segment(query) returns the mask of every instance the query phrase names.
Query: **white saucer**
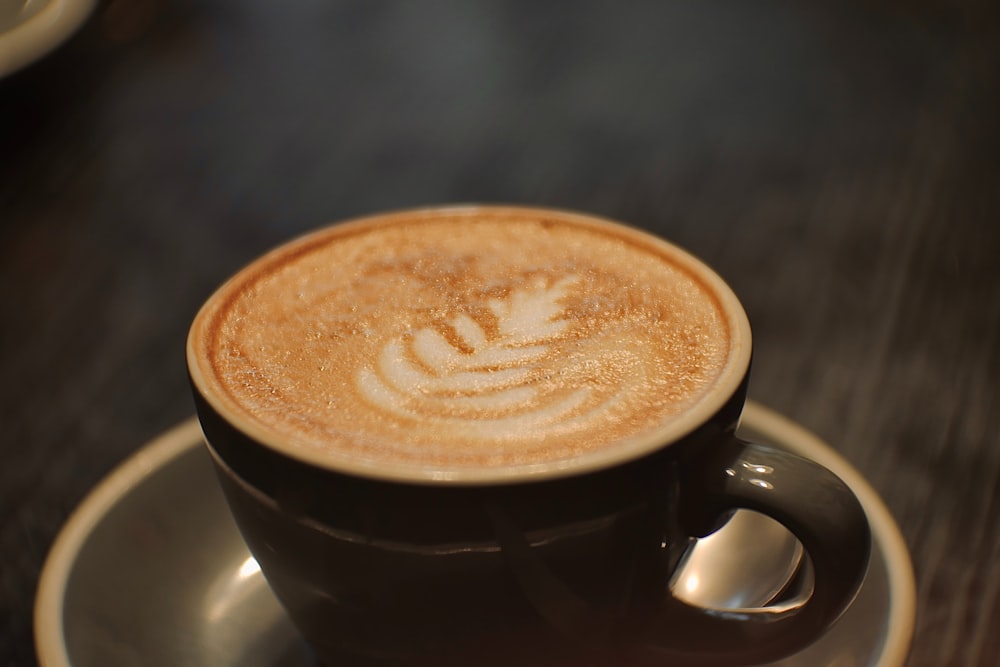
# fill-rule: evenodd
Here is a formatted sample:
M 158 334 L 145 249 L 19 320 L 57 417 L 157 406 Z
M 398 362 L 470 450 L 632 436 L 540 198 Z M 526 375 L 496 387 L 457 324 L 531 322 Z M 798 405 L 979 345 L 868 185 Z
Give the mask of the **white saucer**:
M 66 40 L 83 24 L 94 8 L 95 0 L 0 0 L 0 78 L 8 75 L 44 56 Z
M 60 532 L 43 570 L 35 605 L 35 642 L 41 667 L 68 667 L 129 665 L 294 667 L 314 665 L 314 660 L 276 602 L 232 522 L 202 442 L 198 424 L 193 418 L 163 435 L 131 457 L 91 492 Z M 799 653 L 773 665 L 812 667 L 902 667 L 908 653 L 915 617 L 915 587 L 911 563 L 900 532 L 881 499 L 856 470 L 812 434 L 774 412 L 752 402 L 747 405 L 740 433 L 752 439 L 775 444 L 813 459 L 832 469 L 853 488 L 868 513 L 875 539 L 870 571 L 855 602 L 823 638 Z

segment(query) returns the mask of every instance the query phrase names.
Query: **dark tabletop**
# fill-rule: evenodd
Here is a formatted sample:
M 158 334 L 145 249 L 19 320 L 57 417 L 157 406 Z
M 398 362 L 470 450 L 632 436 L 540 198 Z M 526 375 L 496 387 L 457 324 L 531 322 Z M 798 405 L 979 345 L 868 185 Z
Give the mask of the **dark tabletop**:
M 117 0 L 103 3 L 81 31 L 54 55 L 0 82 L 0 622 L 0 666 L 32 664 L 31 610 L 40 567 L 57 530 L 89 489 L 133 451 L 192 412 L 182 352 L 187 326 L 202 300 L 230 273 L 269 247 L 327 221 L 404 206 L 471 201 L 530 203 L 600 213 L 655 231 L 699 254 L 733 285 L 751 315 L 756 351 L 751 397 L 785 413 L 829 441 L 868 477 L 899 522 L 916 566 L 919 608 L 911 666 L 1000 665 L 1000 13 L 998 3 L 886 0 L 867 2 L 429 2 Z

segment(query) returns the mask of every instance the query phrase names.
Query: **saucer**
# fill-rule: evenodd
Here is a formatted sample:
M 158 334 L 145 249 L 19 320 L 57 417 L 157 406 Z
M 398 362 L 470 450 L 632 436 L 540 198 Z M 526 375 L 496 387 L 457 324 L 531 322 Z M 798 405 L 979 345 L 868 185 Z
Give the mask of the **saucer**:
M 41 667 L 82 667 L 91 665 L 309 667 L 317 664 L 278 604 L 236 530 L 218 486 L 196 419 L 175 427 L 136 453 L 96 487 L 69 519 L 54 544 L 43 569 L 35 604 L 35 643 Z M 879 496 L 853 467 L 815 436 L 776 413 L 750 401 L 746 408 L 740 432 L 744 437 L 781 446 L 829 467 L 850 485 L 865 507 L 874 533 L 872 562 L 859 594 L 842 618 L 817 642 L 772 667 L 901 667 L 906 659 L 915 620 L 915 587 L 911 562 L 899 530 Z
M 95 6 L 95 0 L 0 0 L 0 79 L 35 61 L 53 50 L 71 36 L 88 18 Z

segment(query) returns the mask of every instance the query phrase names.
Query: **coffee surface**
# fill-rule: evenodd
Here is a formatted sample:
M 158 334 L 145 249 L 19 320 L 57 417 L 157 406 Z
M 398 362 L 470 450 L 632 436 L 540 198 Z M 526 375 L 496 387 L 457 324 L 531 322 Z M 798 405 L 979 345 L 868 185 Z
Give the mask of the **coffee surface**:
M 699 278 L 656 243 L 612 225 L 586 224 L 542 213 L 455 209 L 330 227 L 268 254 L 243 271 L 212 297 L 194 324 L 191 341 L 207 387 L 235 416 L 272 435 L 284 448 L 367 462 L 457 469 L 544 463 L 607 447 L 656 429 L 697 403 L 711 388 L 730 358 L 730 326 L 717 300 Z

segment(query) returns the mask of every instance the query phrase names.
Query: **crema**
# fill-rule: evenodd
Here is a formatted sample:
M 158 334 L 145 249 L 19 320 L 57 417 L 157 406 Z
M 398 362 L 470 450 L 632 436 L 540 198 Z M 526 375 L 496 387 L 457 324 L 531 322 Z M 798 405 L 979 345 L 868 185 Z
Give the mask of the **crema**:
M 656 430 L 698 404 L 717 380 L 731 357 L 730 322 L 712 289 L 671 246 L 631 229 L 578 216 L 531 209 L 470 207 L 385 215 L 328 227 L 272 251 L 236 275 L 209 300 L 193 325 L 190 342 L 202 380 L 230 413 L 290 451 L 308 451 L 310 460 L 325 456 L 416 467 L 456 469 L 547 463 L 607 448 Z

